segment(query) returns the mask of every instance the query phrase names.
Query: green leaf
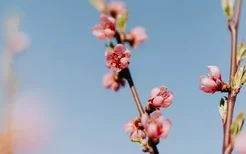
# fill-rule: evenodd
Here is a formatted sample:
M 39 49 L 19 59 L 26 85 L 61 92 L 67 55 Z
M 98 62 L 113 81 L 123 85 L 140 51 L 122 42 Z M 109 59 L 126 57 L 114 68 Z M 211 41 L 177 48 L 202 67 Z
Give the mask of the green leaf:
M 244 71 L 242 75 L 241 82 L 241 83 L 243 86 L 246 82 L 246 71 Z
M 116 20 L 117 26 L 120 32 L 124 32 L 126 27 L 127 20 L 128 14 L 126 13 L 127 14 L 122 14 L 117 16 Z
M 245 74 L 245 65 L 244 65 L 240 67 L 237 71 L 234 77 L 230 78 L 232 79 L 232 85 L 231 85 L 233 89 L 236 89 L 241 88 L 241 87 L 244 82 L 243 82 Z
M 228 19 L 229 20 L 232 18 L 233 14 L 233 9 L 228 5 L 227 5 L 224 11 L 226 16 Z
M 107 49 L 109 51 L 113 51 L 114 48 L 112 46 L 108 46 Z
M 227 97 L 223 97 L 225 98 L 221 98 L 219 108 L 219 113 L 224 124 L 226 119 L 227 105 Z
M 233 16 L 233 10 L 234 12 L 233 7 L 233 1 L 231 0 L 222 0 L 222 5 L 225 15 L 229 21 L 230 20 L 231 20 Z
M 237 56 L 237 64 L 240 65 L 240 63 L 246 56 L 246 48 L 244 43 L 242 42 L 241 42 L 238 47 Z
M 244 123 L 244 112 L 240 112 L 236 118 L 234 122 L 231 126 L 231 134 L 234 138 L 239 132 L 240 134 L 241 129 L 242 130 Z
M 106 8 L 106 4 L 105 0 L 90 0 L 91 5 L 99 11 L 99 12 L 103 12 Z
M 140 144 L 141 144 L 142 139 L 137 137 L 133 138 L 131 138 L 132 143 L 133 142 L 136 142 Z
M 244 112 L 240 112 L 236 118 L 235 122 L 238 124 L 239 130 L 240 131 L 241 131 L 244 123 Z
M 230 129 L 231 133 L 231 137 L 232 135 L 233 137 L 237 135 L 238 133 L 238 129 L 237 125 L 233 124 L 231 126 L 231 131 Z

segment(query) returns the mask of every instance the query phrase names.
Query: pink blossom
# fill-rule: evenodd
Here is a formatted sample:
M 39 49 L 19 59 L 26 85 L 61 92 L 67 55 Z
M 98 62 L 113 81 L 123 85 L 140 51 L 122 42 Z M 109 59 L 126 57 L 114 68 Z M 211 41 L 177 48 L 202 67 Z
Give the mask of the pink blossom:
M 160 111 L 154 111 L 152 114 L 152 116 L 150 116 L 147 114 L 146 113 L 142 115 L 141 120 L 142 123 L 149 138 L 156 139 L 162 138 L 166 138 L 168 135 L 169 131 L 171 127 L 171 123 L 170 119 L 164 119 L 164 118 Z
M 246 132 L 241 132 L 235 139 L 234 146 L 237 151 L 241 154 L 246 154 Z
M 147 39 L 147 35 L 145 29 L 142 27 L 136 27 L 130 31 L 130 34 L 133 39 L 132 42 L 133 40 L 132 46 L 135 48 L 141 43 L 145 42 Z
M 121 86 L 125 86 L 125 81 L 123 80 L 119 80 L 117 76 L 114 72 L 110 72 L 110 73 L 104 75 L 103 80 L 103 86 L 108 89 L 110 89 L 110 88 L 114 90 L 114 91 L 118 91 L 119 90 Z
M 173 97 L 173 93 L 170 91 L 168 91 L 168 88 L 164 86 L 160 86 L 162 87 L 152 89 L 150 95 L 149 103 L 153 105 L 154 107 L 159 109 L 160 107 L 165 108 L 169 107 L 172 103 Z
M 214 80 L 206 76 L 201 76 L 200 79 L 200 88 L 203 92 L 208 93 L 214 93 L 220 90 L 221 88 L 220 82 L 217 82 L 217 80 Z
M 23 32 L 19 32 L 15 33 L 11 36 L 10 37 L 7 41 L 7 46 L 8 50 L 12 52 L 17 53 L 24 51 L 29 47 L 29 42 L 30 44 L 29 38 L 27 34 Z
M 127 11 L 125 3 L 121 1 L 112 1 L 108 3 L 107 6 L 108 10 L 111 12 L 112 16 L 116 17 L 117 15 L 121 15 L 126 13 Z
M 218 67 L 216 66 L 214 66 L 210 65 L 209 67 L 208 65 L 208 70 L 209 76 L 219 79 L 221 79 L 221 73 Z
M 106 14 L 101 14 L 100 19 L 100 24 L 93 27 L 92 30 L 93 33 L 98 39 L 103 40 L 109 40 L 113 38 L 115 34 L 116 30 L 116 26 L 115 19 L 113 17 L 105 15 Z
M 139 124 L 138 126 L 139 120 L 136 118 L 129 121 L 129 122 L 124 125 L 124 130 L 125 132 L 129 132 L 129 136 L 132 142 L 133 141 L 136 139 L 145 139 L 146 137 L 146 133 L 142 130 L 140 129 Z
M 216 66 L 208 66 L 208 75 L 206 76 L 201 76 L 200 79 L 200 88 L 203 92 L 208 93 L 214 93 L 218 91 L 221 91 L 224 83 L 223 82 L 221 79 L 221 74 L 219 68 Z
M 113 50 L 108 50 L 105 52 L 106 62 L 107 60 L 106 64 L 109 69 L 116 69 L 120 70 L 126 68 L 130 64 L 129 60 L 131 55 L 129 50 L 125 48 L 122 44 L 119 44 L 115 46 Z

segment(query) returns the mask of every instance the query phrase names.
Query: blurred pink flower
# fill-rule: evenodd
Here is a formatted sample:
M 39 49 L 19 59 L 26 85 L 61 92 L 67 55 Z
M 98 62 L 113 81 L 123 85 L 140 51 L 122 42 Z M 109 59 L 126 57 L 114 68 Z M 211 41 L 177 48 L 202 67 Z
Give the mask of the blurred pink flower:
M 15 107 L 13 111 L 12 124 L 14 135 L 15 146 L 18 150 L 29 151 L 34 151 L 40 148 L 45 145 L 50 144 L 52 137 L 54 123 L 54 110 L 51 111 L 49 108 L 48 101 L 47 97 L 42 95 L 41 96 L 39 92 L 33 91 L 24 91 L 24 92 L 16 97 L 15 103 Z
M 114 37 L 116 30 L 115 20 L 114 18 L 104 14 L 101 14 L 100 19 L 100 24 L 93 27 L 92 30 L 93 35 L 95 35 L 98 39 L 103 40 L 110 40 Z
M 144 42 L 147 41 L 147 35 L 145 29 L 142 27 L 136 27 L 130 31 L 130 34 L 133 39 L 133 41 L 132 45 L 134 48 L 138 47 L 139 44 Z
M 106 62 L 107 60 L 106 64 L 109 69 L 116 69 L 120 70 L 126 68 L 130 64 L 129 60 L 131 55 L 130 51 L 127 49 L 121 44 L 117 44 L 114 48 L 113 50 L 108 50 L 105 52 Z
M 16 53 L 21 52 L 26 50 L 29 46 L 30 41 L 28 35 L 26 33 L 22 32 L 18 32 L 14 34 L 7 40 L 7 49 L 11 52 Z
M 173 93 L 170 91 L 168 91 L 168 88 L 164 86 L 160 86 L 162 87 L 152 89 L 150 95 L 149 103 L 153 105 L 153 107 L 157 108 L 158 109 L 162 107 L 162 108 L 166 108 L 170 106 L 172 103 L 173 97 Z
M 246 131 L 242 132 L 235 138 L 234 146 L 237 151 L 241 154 L 246 154 Z
M 112 16 L 117 17 L 119 15 L 125 14 L 127 11 L 125 3 L 121 1 L 112 1 L 107 4 L 107 9 L 111 12 Z
M 144 127 L 148 137 L 152 139 L 166 138 L 168 135 L 169 131 L 171 127 L 171 123 L 170 119 L 164 119 L 164 118 L 160 111 L 154 111 L 150 117 L 147 113 L 146 113 L 142 115 L 141 120 L 142 123 Z
M 124 130 L 125 132 L 129 132 L 129 136 L 132 142 L 133 141 L 136 139 L 145 139 L 146 137 L 146 133 L 142 130 L 140 129 L 139 124 L 138 126 L 139 120 L 136 118 L 129 121 L 129 122 L 124 125 Z
M 117 76 L 114 72 L 110 72 L 110 73 L 104 75 L 103 80 L 103 86 L 108 89 L 112 88 L 114 91 L 118 91 L 119 90 L 121 86 L 125 86 L 125 81 L 123 80 L 119 80 Z
M 221 74 L 219 68 L 216 66 L 208 66 L 208 75 L 206 76 L 201 76 L 200 79 L 200 88 L 203 92 L 208 93 L 214 93 L 218 91 L 221 91 L 224 83 L 223 82 L 221 79 Z

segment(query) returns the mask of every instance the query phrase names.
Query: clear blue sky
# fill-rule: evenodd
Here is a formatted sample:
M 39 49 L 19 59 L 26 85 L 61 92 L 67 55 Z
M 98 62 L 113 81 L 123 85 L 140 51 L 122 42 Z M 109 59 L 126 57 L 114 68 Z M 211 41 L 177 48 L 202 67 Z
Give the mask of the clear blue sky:
M 98 154 L 102 153 L 113 154 L 141 154 L 140 146 L 130 142 L 127 135 L 123 131 L 123 126 L 128 120 L 137 115 L 132 96 L 127 87 L 116 93 L 102 88 L 102 75 L 108 72 L 104 64 L 104 42 L 98 40 L 91 34 L 91 27 L 98 23 L 99 13 L 85 0 L 0 0 L 0 10 L 1 26 L 4 15 L 12 10 L 18 9 L 24 12 L 23 29 L 31 35 L 32 43 L 29 51 L 15 58 L 15 68 L 18 75 L 19 91 L 24 91 L 32 89 L 39 89 L 51 98 L 47 110 L 56 112 L 57 118 L 50 118 L 56 126 L 53 131 L 51 142 L 47 142 L 43 147 L 35 150 L 18 151 L 17 154 Z M 222 126 L 218 111 L 218 105 L 221 94 L 210 95 L 202 93 L 199 89 L 199 76 L 207 73 L 207 65 L 218 65 L 223 73 L 223 79 L 228 82 L 229 64 L 229 34 L 221 6 L 221 0 L 195 0 L 185 1 L 177 0 L 135 1 L 125 0 L 130 11 L 128 30 L 139 25 L 146 27 L 149 38 L 148 42 L 132 52 L 131 64 L 130 68 L 143 104 L 148 99 L 150 90 L 158 85 L 166 85 L 174 92 L 175 96 L 173 104 L 170 108 L 163 110 L 164 116 L 172 119 L 173 125 L 168 138 L 162 141 L 158 146 L 161 154 L 179 154 L 183 153 L 192 154 L 213 154 L 220 153 L 222 141 Z M 246 32 L 245 9 L 241 17 L 240 32 L 239 39 L 245 38 Z M 242 90 L 236 106 L 236 111 L 245 110 L 245 100 L 243 96 L 246 90 Z

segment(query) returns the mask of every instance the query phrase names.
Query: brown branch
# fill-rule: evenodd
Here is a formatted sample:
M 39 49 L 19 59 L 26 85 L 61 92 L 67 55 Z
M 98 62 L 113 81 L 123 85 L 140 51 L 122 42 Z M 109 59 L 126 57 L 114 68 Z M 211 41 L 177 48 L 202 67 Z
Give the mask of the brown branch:
M 237 42 L 239 22 L 241 10 L 242 0 L 237 0 L 235 9 L 234 20 L 229 20 L 228 23 L 228 27 L 230 31 L 231 35 L 231 51 L 230 70 L 230 77 L 229 75 L 230 81 L 230 86 L 232 83 L 231 77 L 234 76 L 237 70 L 238 69 L 236 56 L 237 52 Z M 230 130 L 232 122 L 233 117 L 233 113 L 237 95 L 237 91 L 233 89 L 232 90 L 228 95 L 228 106 L 227 110 L 226 121 L 223 127 L 224 131 L 223 144 L 223 153 L 221 154 L 231 154 L 233 149 L 234 148 L 229 148 L 231 141 Z
M 235 27 L 238 29 L 239 22 L 241 13 L 242 1 L 243 0 L 237 0 L 237 4 L 236 5 L 234 19 L 235 23 Z
M 131 75 L 129 68 L 126 68 L 124 69 L 119 72 L 119 76 L 126 79 L 128 83 L 130 88 L 136 105 L 140 116 L 141 118 L 141 115 L 145 113 L 144 109 L 142 105 L 136 89 L 134 83 L 134 82 Z M 125 42 L 125 34 L 121 33 L 117 31 L 115 35 L 115 36 L 117 43 L 122 44 Z M 150 154 L 159 154 L 159 152 L 155 142 L 151 139 L 149 139 L 148 142 L 151 147 L 152 147 L 152 152 L 151 150 Z
M 13 120 L 12 119 L 14 107 L 14 101 L 16 93 L 16 85 L 14 75 L 12 71 L 13 57 L 13 53 L 12 53 L 5 49 L 4 52 L 4 66 L 4 72 L 6 83 L 6 96 L 7 94 L 6 101 L 7 109 L 8 113 L 7 118 L 7 126 L 6 139 L 3 141 L 1 142 L 5 142 L 5 149 L 4 154 L 12 154 L 14 153 L 13 148 L 13 136 L 14 136 L 13 132 L 13 128 L 12 124 Z
M 145 113 L 144 109 L 140 101 L 140 99 L 137 92 L 132 78 L 131 75 L 129 68 L 126 68 L 122 70 L 119 73 L 120 77 L 122 77 L 126 79 L 127 80 L 131 90 L 133 97 L 139 113 L 141 118 L 141 115 Z M 152 152 L 151 150 L 150 154 L 159 154 L 159 152 L 155 142 L 153 140 L 149 139 L 148 142 L 151 147 L 152 147 Z
M 126 68 L 124 69 L 119 72 L 119 76 L 126 79 L 128 83 L 132 93 L 133 97 L 139 113 L 141 117 L 142 114 L 144 114 L 144 110 L 139 97 L 136 89 L 132 78 L 131 75 L 129 68 Z
M 225 154 L 231 154 L 232 151 L 234 147 L 232 143 L 230 143 L 225 150 Z
M 141 117 L 142 114 L 144 114 L 144 110 L 139 97 L 133 81 L 129 68 L 126 68 L 124 69 L 119 72 L 119 76 L 126 79 L 128 82 L 130 88 L 136 105 L 139 113 Z M 117 31 L 115 35 L 115 37 L 117 41 L 117 43 L 122 44 L 120 43 L 124 43 L 124 37 L 125 35 Z

